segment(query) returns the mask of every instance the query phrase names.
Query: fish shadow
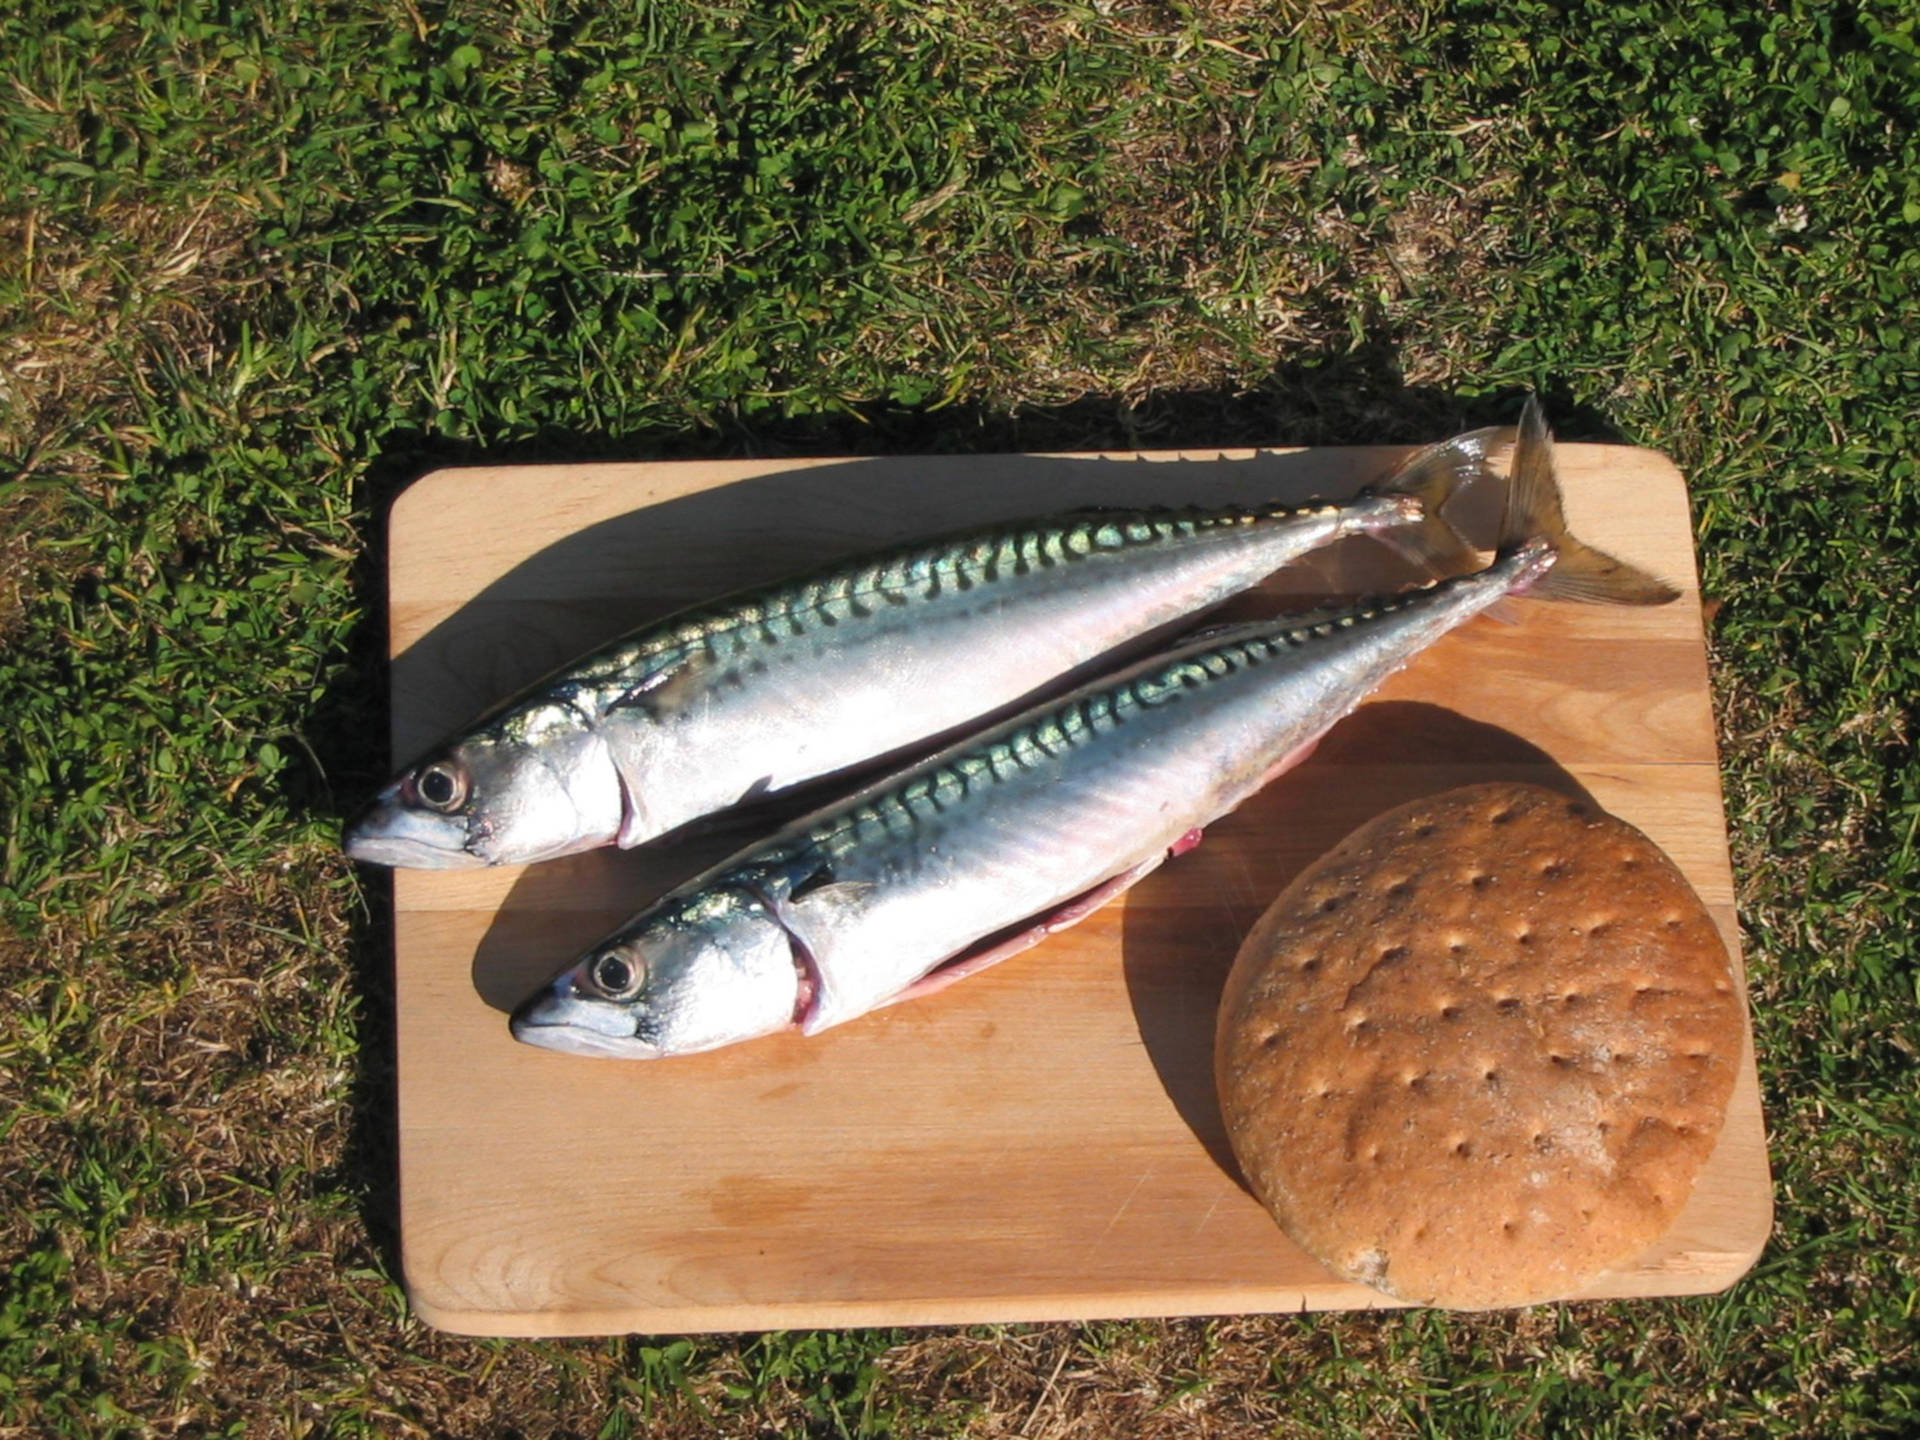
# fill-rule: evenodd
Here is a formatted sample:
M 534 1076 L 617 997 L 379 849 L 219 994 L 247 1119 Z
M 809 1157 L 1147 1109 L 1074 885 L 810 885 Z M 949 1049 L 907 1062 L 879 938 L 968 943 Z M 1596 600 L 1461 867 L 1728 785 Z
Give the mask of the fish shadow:
M 1214 1042 L 1219 1001 L 1240 944 L 1269 904 L 1301 873 L 1360 825 L 1403 804 L 1471 784 L 1522 780 L 1592 803 L 1592 795 L 1545 752 L 1512 732 L 1424 702 L 1388 701 L 1365 705 L 1331 731 L 1315 753 L 1214 826 L 1200 846 L 1147 877 L 1127 897 L 1122 924 L 1123 973 L 1142 1042 L 1169 1100 L 1222 1171 L 1247 1188 L 1225 1133 L 1214 1077 Z M 1216 900 L 1202 909 L 1192 897 Z

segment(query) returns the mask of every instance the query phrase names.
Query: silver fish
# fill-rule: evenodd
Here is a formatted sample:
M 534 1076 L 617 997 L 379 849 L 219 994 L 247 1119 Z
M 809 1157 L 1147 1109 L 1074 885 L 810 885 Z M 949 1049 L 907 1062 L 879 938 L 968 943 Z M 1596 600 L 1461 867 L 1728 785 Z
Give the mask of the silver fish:
M 577 1053 L 648 1058 L 693 1053 L 789 1028 L 816 1032 L 974 972 L 1062 928 L 1141 877 L 1299 758 L 1373 689 L 1439 638 L 1509 595 L 1657 604 L 1677 592 L 1566 535 L 1542 417 L 1530 404 L 1516 451 L 1499 554 L 1486 569 L 1341 613 L 1243 625 L 1197 638 L 1008 721 L 792 826 L 668 895 L 591 950 L 515 1013 L 512 1033 L 533 1045 Z
M 1235 510 L 1087 512 L 920 544 L 683 612 L 634 633 L 569 666 L 442 745 L 390 783 L 349 828 L 344 844 L 354 858 L 389 865 L 443 868 L 526 863 L 611 844 L 631 847 L 723 809 L 896 753 L 1018 705 L 1111 654 L 1232 596 L 1313 550 L 1350 535 L 1377 535 L 1444 571 L 1473 561 L 1438 511 L 1462 483 L 1482 473 L 1498 430 L 1462 435 L 1416 454 L 1375 493 L 1337 505 Z

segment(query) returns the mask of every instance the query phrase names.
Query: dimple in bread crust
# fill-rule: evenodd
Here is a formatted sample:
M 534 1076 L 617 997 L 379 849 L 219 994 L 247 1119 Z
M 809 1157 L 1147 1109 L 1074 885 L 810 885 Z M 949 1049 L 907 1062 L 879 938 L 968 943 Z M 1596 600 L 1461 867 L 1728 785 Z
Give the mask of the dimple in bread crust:
M 1337 1273 L 1412 1302 L 1473 1309 L 1565 1298 L 1643 1250 L 1673 1224 L 1720 1133 L 1744 1040 L 1741 1003 L 1724 945 L 1703 905 L 1671 861 L 1638 830 L 1586 803 L 1534 785 L 1480 785 L 1415 802 L 1369 822 L 1295 880 L 1256 925 L 1238 954 L 1221 1007 L 1215 1069 L 1229 1137 L 1250 1186 L 1298 1243 Z

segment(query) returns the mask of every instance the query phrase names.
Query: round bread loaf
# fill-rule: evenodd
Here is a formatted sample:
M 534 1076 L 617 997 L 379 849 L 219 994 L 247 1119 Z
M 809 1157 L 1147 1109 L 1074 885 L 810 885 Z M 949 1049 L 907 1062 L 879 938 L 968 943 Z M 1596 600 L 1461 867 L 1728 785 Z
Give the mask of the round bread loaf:
M 1672 1225 L 1718 1137 L 1742 1048 L 1742 1011 L 1724 944 L 1700 901 L 1671 861 L 1639 831 L 1589 804 L 1537 786 L 1503 783 L 1469 787 L 1407 805 L 1369 822 L 1295 880 L 1259 921 L 1239 952 L 1223 998 L 1215 1057 L 1219 1092 L 1230 1141 L 1251 1187 L 1295 1240 L 1335 1272 L 1411 1302 L 1472 1309 L 1561 1299 L 1642 1250 Z

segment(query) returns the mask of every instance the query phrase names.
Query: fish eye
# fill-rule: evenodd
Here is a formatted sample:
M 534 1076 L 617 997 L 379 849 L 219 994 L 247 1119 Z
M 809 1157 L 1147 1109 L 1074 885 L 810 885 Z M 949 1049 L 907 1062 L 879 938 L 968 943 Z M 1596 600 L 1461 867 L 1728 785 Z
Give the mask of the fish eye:
M 467 786 L 464 772 L 449 762 L 438 762 L 422 769 L 415 778 L 413 788 L 423 803 L 437 810 L 452 811 L 466 799 Z
M 637 988 L 638 977 L 634 966 L 617 951 L 606 951 L 592 962 L 591 976 L 596 986 L 610 999 L 626 999 L 629 992 Z

